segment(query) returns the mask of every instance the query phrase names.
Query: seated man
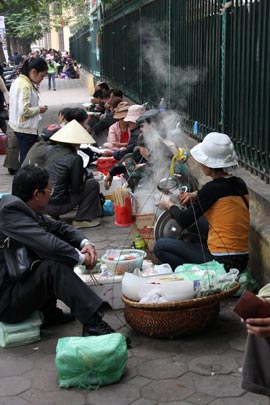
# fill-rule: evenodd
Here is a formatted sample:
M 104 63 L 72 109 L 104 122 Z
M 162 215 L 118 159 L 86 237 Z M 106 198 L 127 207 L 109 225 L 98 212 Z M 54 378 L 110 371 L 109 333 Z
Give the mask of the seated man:
M 93 144 L 93 139 L 83 127 L 75 119 L 65 125 L 50 138 L 50 139 L 58 144 L 51 146 L 50 153 L 46 160 L 45 167 L 48 170 L 53 191 L 51 200 L 45 209 L 46 213 L 55 217 L 69 212 L 78 205 L 78 209 L 72 224 L 78 228 L 92 227 L 100 225 L 100 221 L 98 217 L 101 211 L 99 193 L 99 183 L 92 178 L 85 179 L 85 173 L 82 158 L 76 153 L 82 143 Z
M 26 274 L 22 280 L 10 280 L 4 255 L 4 248 L 0 249 L 0 321 L 8 323 L 15 323 L 25 321 L 36 309 L 44 314 L 44 323 L 49 324 L 64 323 L 75 318 L 65 314 L 56 305 L 56 300 L 60 299 L 70 308 L 72 313 L 83 325 L 83 336 L 108 334 L 115 331 L 103 321 L 99 311 L 103 301 L 77 276 L 73 269 L 76 264 L 84 264 L 88 269 L 93 269 L 97 260 L 97 254 L 94 246 L 85 236 L 82 232 L 63 222 L 54 220 L 42 214 L 50 198 L 52 190 L 48 173 L 45 169 L 29 165 L 19 170 L 14 178 L 12 188 L 12 195 L 3 197 L 0 203 L 0 221 L 1 225 L 0 238 L 1 244 L 8 237 L 26 246 L 38 260 L 33 269 Z
M 137 146 L 133 153 L 125 155 L 121 160 L 110 169 L 107 175 L 104 180 L 104 187 L 108 190 L 112 183 L 114 175 L 124 174 L 127 180 L 127 183 L 133 192 L 135 188 L 143 177 L 146 180 L 152 177 L 152 168 L 150 158 L 151 158 L 149 149 L 146 144 L 143 136 L 140 135 L 137 142 Z

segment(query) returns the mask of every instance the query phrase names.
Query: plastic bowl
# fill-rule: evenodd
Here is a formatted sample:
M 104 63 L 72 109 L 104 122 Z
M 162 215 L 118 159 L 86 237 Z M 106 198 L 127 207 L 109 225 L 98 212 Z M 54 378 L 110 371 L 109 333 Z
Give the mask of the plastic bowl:
M 106 253 L 101 258 L 103 263 L 105 263 L 108 270 L 112 272 L 117 275 L 121 275 L 125 273 L 126 272 L 132 272 L 137 268 L 141 269 L 142 267 L 143 260 L 146 256 L 146 252 L 142 250 L 136 249 L 124 249 L 120 251 L 120 255 L 113 260 L 109 260 Z M 134 259 L 124 260 L 123 259 L 124 255 L 129 256 L 134 256 Z

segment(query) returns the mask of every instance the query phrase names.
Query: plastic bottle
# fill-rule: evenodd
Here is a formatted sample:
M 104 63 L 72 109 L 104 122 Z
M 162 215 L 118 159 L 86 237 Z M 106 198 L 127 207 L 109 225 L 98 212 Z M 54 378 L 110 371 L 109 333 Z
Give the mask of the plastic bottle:
M 144 250 L 146 248 L 146 244 L 144 240 L 141 236 L 140 234 L 136 234 L 135 236 L 134 247 L 137 249 Z
M 167 106 L 164 98 L 161 98 L 159 105 L 159 111 L 162 112 L 166 111 L 167 110 Z
M 198 121 L 195 121 L 193 127 L 193 133 L 194 135 L 198 135 L 199 129 L 198 125 Z

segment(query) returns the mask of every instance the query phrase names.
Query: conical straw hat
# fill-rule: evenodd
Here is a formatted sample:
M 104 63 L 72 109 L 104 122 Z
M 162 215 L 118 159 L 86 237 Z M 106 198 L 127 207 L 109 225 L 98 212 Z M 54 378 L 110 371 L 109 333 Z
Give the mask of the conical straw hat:
M 54 134 L 52 135 L 50 139 L 57 142 L 67 143 L 74 144 L 95 144 L 96 142 L 92 137 L 81 124 L 79 124 L 75 119 L 65 125 L 59 130 Z

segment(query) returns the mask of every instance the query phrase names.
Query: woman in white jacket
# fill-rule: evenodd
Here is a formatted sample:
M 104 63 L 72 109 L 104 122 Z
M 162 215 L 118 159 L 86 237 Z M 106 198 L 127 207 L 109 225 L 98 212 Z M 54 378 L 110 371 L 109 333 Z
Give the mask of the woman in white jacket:
M 38 141 L 38 125 L 41 113 L 47 112 L 47 106 L 39 106 L 39 94 L 37 86 L 43 79 L 46 76 L 48 68 L 46 61 L 41 58 L 29 58 L 23 64 L 20 75 L 12 84 L 10 90 L 9 126 L 13 129 L 19 143 L 20 159 L 20 163 L 23 162 L 27 153 L 34 143 Z

